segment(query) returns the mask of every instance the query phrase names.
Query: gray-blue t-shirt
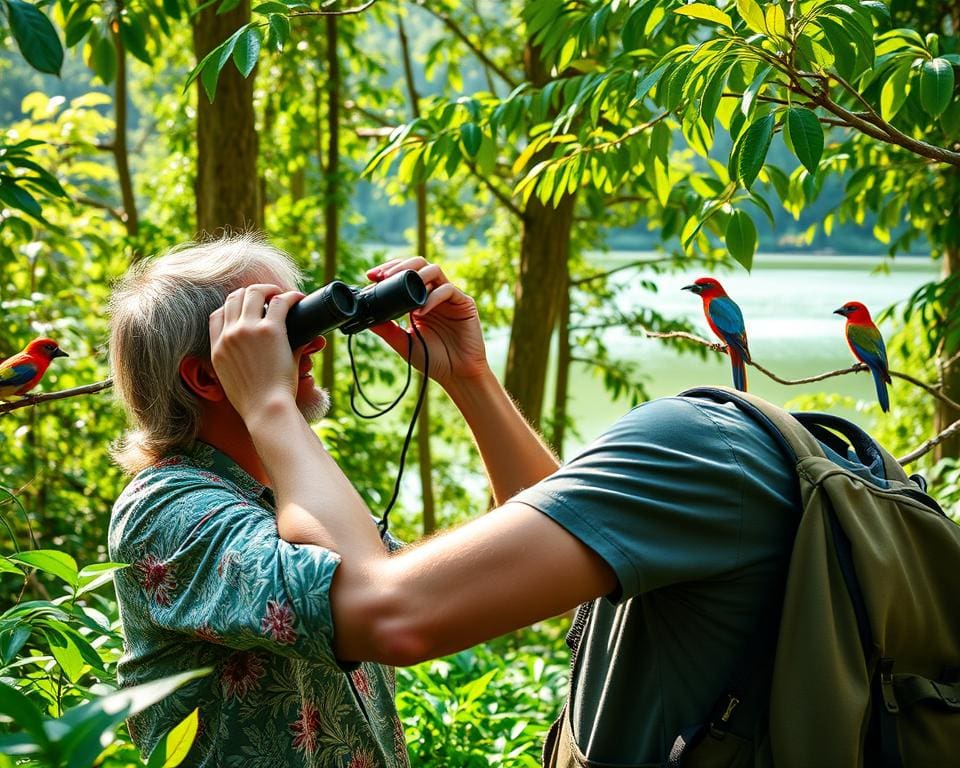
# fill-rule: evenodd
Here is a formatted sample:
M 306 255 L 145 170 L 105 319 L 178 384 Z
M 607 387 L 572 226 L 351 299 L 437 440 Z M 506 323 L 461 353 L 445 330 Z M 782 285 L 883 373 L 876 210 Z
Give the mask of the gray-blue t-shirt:
M 551 517 L 602 557 L 614 571 L 620 584 L 615 593 L 597 601 L 585 630 L 571 689 L 570 714 L 576 742 L 588 760 L 613 766 L 663 762 L 680 730 L 703 720 L 727 684 L 748 637 L 760 627 L 761 615 L 782 584 L 800 511 L 794 471 L 768 433 L 734 405 L 689 398 L 666 398 L 643 404 L 625 415 L 606 433 L 549 478 L 513 497 Z

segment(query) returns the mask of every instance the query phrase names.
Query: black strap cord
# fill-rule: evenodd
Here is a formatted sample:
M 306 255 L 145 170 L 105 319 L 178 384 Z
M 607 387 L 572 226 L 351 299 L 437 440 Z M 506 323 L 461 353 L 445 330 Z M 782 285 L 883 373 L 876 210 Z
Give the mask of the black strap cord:
M 363 392 L 359 379 L 352 347 L 352 335 L 348 335 L 348 352 L 353 379 L 350 400 L 351 408 L 356 415 L 365 419 L 373 419 L 384 415 L 396 407 L 406 394 L 412 378 L 412 365 L 413 335 L 419 340 L 424 357 L 422 381 L 415 406 L 399 457 L 399 466 L 392 495 L 377 525 L 381 538 L 386 536 L 389 525 L 388 517 L 398 497 L 407 454 L 425 398 L 429 372 L 429 353 L 427 343 L 411 317 L 409 322 L 413 334 L 408 334 L 407 363 L 407 376 L 402 390 L 395 400 L 385 407 L 374 404 Z M 378 410 L 370 415 L 359 411 L 356 405 L 355 393 L 359 395 L 370 407 Z

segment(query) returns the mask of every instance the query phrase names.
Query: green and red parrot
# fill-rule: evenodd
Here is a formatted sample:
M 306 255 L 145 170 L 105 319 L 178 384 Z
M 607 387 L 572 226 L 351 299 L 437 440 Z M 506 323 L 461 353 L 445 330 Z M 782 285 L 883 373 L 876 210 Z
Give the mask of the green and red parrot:
M 682 290 L 689 290 L 701 297 L 706 320 L 713 333 L 725 344 L 731 360 L 734 386 L 741 391 L 747 392 L 746 363 L 751 362 L 743 316 L 739 307 L 727 294 L 719 282 L 711 277 L 704 277 L 695 281 L 692 285 L 684 286 Z
M 52 360 L 58 357 L 68 357 L 67 353 L 61 350 L 57 342 L 49 338 L 41 337 L 30 342 L 24 350 L 0 363 L 0 400 L 9 400 L 15 397 L 24 395 L 40 381 Z
M 889 398 L 887 385 L 892 383 L 883 339 L 879 330 L 872 320 L 869 310 L 862 302 L 851 301 L 833 312 L 846 318 L 845 334 L 849 346 L 855 357 L 869 368 L 874 378 L 879 404 L 884 412 L 889 411 Z

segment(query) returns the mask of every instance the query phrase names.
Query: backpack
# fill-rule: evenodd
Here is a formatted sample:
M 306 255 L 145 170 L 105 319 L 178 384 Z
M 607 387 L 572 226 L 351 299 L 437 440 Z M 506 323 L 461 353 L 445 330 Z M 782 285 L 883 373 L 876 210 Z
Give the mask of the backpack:
M 802 507 L 781 600 L 764 612 L 763 625 L 749 638 L 731 679 L 704 720 L 678 734 L 666 764 L 670 768 L 740 768 L 772 765 L 776 768 L 945 768 L 960 763 L 960 529 L 927 493 L 921 476 L 908 477 L 895 459 L 854 423 L 829 414 L 805 413 L 793 415 L 754 396 L 726 388 L 696 388 L 681 395 L 734 403 L 768 432 L 796 468 Z M 542 762 L 548 768 L 589 768 L 591 764 L 576 746 L 566 706 L 548 735 Z M 768 721 L 753 742 L 736 735 L 738 705 L 748 697 L 769 696 Z M 887 487 L 870 483 L 826 457 L 820 442 L 843 457 L 853 452 L 865 466 L 882 468 Z M 581 606 L 568 634 L 573 669 L 592 603 Z

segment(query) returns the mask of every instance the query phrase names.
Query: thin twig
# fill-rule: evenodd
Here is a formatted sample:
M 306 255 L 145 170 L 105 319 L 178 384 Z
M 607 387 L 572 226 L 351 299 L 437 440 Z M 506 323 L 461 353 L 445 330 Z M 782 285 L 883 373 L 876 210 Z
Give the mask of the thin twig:
M 902 465 L 909 464 L 933 450 L 935 447 L 956 433 L 960 432 L 960 419 L 951 424 L 934 437 L 926 441 L 913 451 L 897 459 L 898 463 Z
M 525 213 L 513 201 L 507 193 L 500 189 L 488 178 L 484 175 L 478 172 L 475 164 L 471 162 L 468 166 L 473 176 L 479 181 L 512 213 L 522 221 L 525 217 Z
M 60 391 L 25 396 L 21 400 L 0 403 L 0 414 L 4 414 L 21 408 L 33 406 L 46 402 L 82 395 L 93 394 L 112 387 L 113 382 L 110 378 L 91 384 Z
M 423 0 L 417 0 L 416 4 L 439 19 L 456 37 L 460 39 L 479 60 L 488 68 L 498 75 L 511 89 L 515 89 L 518 84 L 506 71 L 495 63 L 477 44 L 473 42 L 452 18 L 444 12 L 433 7 Z
M 343 16 L 361 13 L 369 8 L 377 2 L 377 0 L 366 0 L 368 1 L 356 7 L 339 10 L 321 10 L 299 11 L 288 14 L 291 17 L 320 16 Z

